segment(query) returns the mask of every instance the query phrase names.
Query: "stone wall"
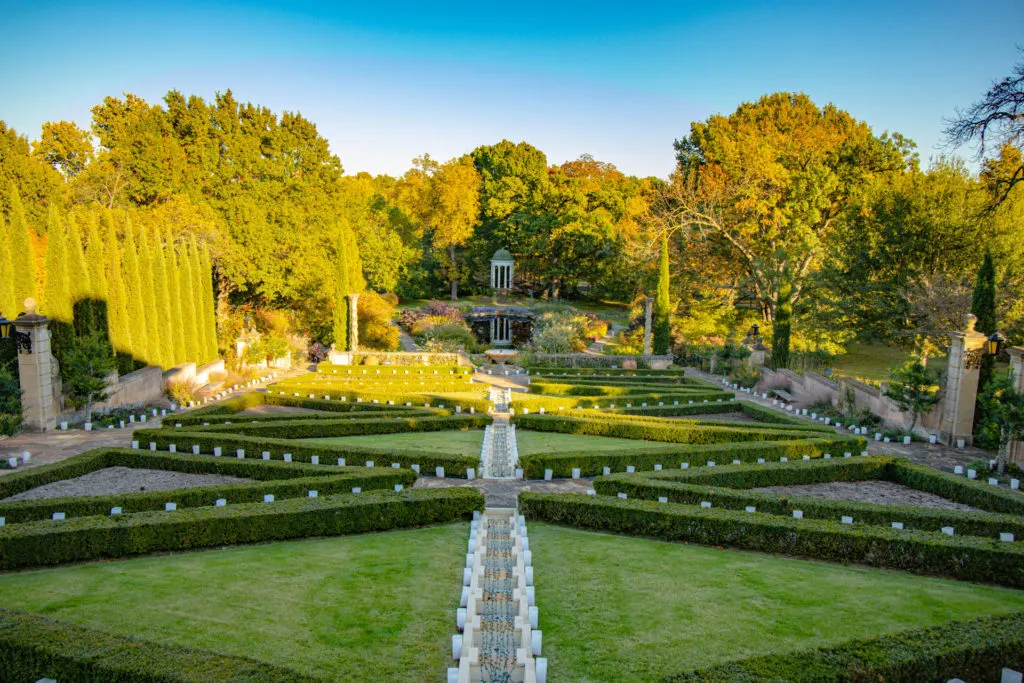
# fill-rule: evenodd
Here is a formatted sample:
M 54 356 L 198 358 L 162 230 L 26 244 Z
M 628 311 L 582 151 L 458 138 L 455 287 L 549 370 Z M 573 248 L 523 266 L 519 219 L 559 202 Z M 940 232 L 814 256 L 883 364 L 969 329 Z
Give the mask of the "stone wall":
M 148 366 L 123 376 L 118 376 L 116 371 L 109 376 L 107 382 L 110 395 L 107 401 L 95 404 L 92 413 L 97 414 L 116 407 L 137 405 L 160 400 L 164 395 L 164 377 L 159 366 Z M 62 414 L 57 421 L 74 422 L 85 418 L 85 409 Z

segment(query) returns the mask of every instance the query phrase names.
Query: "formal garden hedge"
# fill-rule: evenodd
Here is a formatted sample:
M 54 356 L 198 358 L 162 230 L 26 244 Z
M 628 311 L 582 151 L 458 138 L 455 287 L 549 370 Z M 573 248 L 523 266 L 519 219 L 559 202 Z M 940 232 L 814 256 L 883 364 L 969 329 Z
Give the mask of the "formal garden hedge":
M 405 469 L 417 465 L 424 474 L 433 474 L 437 467 L 444 467 L 446 477 L 465 477 L 469 468 L 478 468 L 480 457 L 455 455 L 416 449 L 385 449 L 258 436 L 248 436 L 224 432 L 213 433 L 192 428 L 170 429 L 156 429 L 135 430 L 134 435 L 143 449 L 153 442 L 158 449 L 165 450 L 173 443 L 178 450 L 191 452 L 192 446 L 198 445 L 202 454 L 213 454 L 215 448 L 220 447 L 224 455 L 230 456 L 242 448 L 248 457 L 261 456 L 264 451 L 269 452 L 272 460 L 282 460 L 286 453 L 291 454 L 294 462 L 310 463 L 315 455 L 322 463 L 336 463 L 339 457 L 357 465 L 370 461 L 385 466 L 396 463 Z
M 448 412 L 422 408 L 397 408 L 393 406 L 372 404 L 372 410 L 361 410 L 362 404 L 337 403 L 341 406 L 354 406 L 357 410 L 325 413 L 279 413 L 244 415 L 240 416 L 235 413 L 216 415 L 207 414 L 198 416 L 182 415 L 173 420 L 175 426 L 203 426 L 248 423 L 263 423 L 300 420 L 331 420 L 397 417 L 421 417 L 441 415 Z
M 612 416 L 599 416 L 584 418 L 550 415 L 517 415 L 512 419 L 519 427 L 539 431 L 578 434 L 670 443 L 695 444 L 732 443 L 802 439 L 821 432 L 793 430 L 782 430 L 750 424 L 735 423 L 731 426 L 706 426 L 696 421 L 690 422 L 665 420 L 660 422 L 649 418 L 642 420 L 628 420 Z M 860 437 L 849 437 L 851 442 L 860 444 L 862 449 L 866 442 Z
M 1016 538 L 1024 538 L 1024 500 L 1016 501 L 1020 507 L 1017 515 L 937 509 L 912 506 L 886 505 L 792 495 L 752 492 L 745 488 L 844 481 L 892 481 L 898 483 L 906 478 L 904 472 L 909 471 L 919 478 L 952 479 L 949 490 L 955 492 L 949 499 L 971 500 L 974 507 L 986 509 L 1003 507 L 1006 493 L 894 457 L 875 456 L 827 461 L 734 466 L 601 477 L 594 482 L 594 490 L 601 495 L 615 496 L 623 492 L 631 499 L 656 500 L 664 496 L 669 502 L 696 505 L 707 500 L 716 508 L 743 510 L 749 506 L 756 508 L 758 513 L 791 517 L 794 510 L 801 510 L 805 518 L 839 521 L 844 516 L 852 517 L 855 525 L 879 525 L 889 527 L 892 522 L 901 522 L 905 528 L 936 532 L 945 527 L 953 527 L 956 534 L 999 538 L 1001 533 L 1013 533 Z
M 35 521 L 0 527 L 0 569 L 6 570 L 105 558 L 115 558 L 162 551 L 173 551 L 310 537 L 332 536 L 443 523 L 470 517 L 474 510 L 484 510 L 484 496 L 472 487 L 453 487 L 442 489 L 411 489 L 288 499 L 271 503 L 244 503 L 156 512 L 73 518 L 62 521 Z
M 175 683 L 259 681 L 270 683 L 312 683 L 315 679 L 291 670 L 251 659 L 125 637 L 52 620 L 44 617 L 0 608 L 0 680 L 20 683 L 49 678 L 59 681 L 107 683 Z
M 472 407 L 475 411 L 486 413 L 493 405 L 481 394 L 479 398 L 446 395 L 434 390 L 413 392 L 378 389 L 369 390 L 349 388 L 327 383 L 312 384 L 306 383 L 272 384 L 268 392 L 277 392 L 278 396 L 306 397 L 310 394 L 321 397 L 329 396 L 331 401 L 342 401 L 386 404 L 391 403 L 397 406 L 403 406 L 408 403 L 410 407 L 422 408 L 427 407 L 446 408 L 451 411 L 458 407 L 467 412 Z
M 549 468 L 555 478 L 571 477 L 573 469 L 579 468 L 581 476 L 600 476 L 606 466 L 612 472 L 625 472 L 630 465 L 638 472 L 655 469 L 658 464 L 667 469 L 678 469 L 685 463 L 692 468 L 705 465 L 709 460 L 723 465 L 732 461 L 753 462 L 760 458 L 776 461 L 783 457 L 791 459 L 801 458 L 806 455 L 812 458 L 861 447 L 862 440 L 838 435 L 834 437 L 814 438 L 801 438 L 785 441 L 762 441 L 742 443 L 733 442 L 704 445 L 680 445 L 678 449 L 652 448 L 639 443 L 635 449 L 620 449 L 610 452 L 589 451 L 525 454 L 518 455 L 525 478 L 541 478 Z
M 566 409 L 560 406 L 553 411 L 561 415 L 583 417 L 592 417 L 596 415 L 619 415 L 633 417 L 645 416 L 654 417 L 683 417 L 735 413 L 739 408 L 739 402 L 729 400 L 721 402 L 709 403 L 692 403 L 675 400 L 668 404 L 639 406 L 635 405 L 626 409 L 622 403 L 613 409 L 607 408 L 607 404 L 602 404 L 602 409 L 592 408 L 576 408 Z
M 89 466 L 91 471 L 116 466 L 164 470 L 200 474 L 215 474 L 247 478 L 257 480 L 249 483 L 211 485 L 168 491 L 151 491 L 91 496 L 61 497 L 0 502 L 0 515 L 8 524 L 51 519 L 53 512 L 64 512 L 67 518 L 108 514 L 113 507 L 120 507 L 123 514 L 163 510 L 166 502 L 175 502 L 179 508 L 211 506 L 220 498 L 232 503 L 262 502 L 264 495 L 271 494 L 277 500 L 307 496 L 312 489 L 320 495 L 348 493 L 355 487 L 365 490 L 393 489 L 396 484 L 411 488 L 416 479 L 415 473 L 408 469 L 329 466 L 335 461 L 317 466 L 301 463 L 187 455 L 117 449 L 101 449 L 72 457 L 68 460 L 19 473 L 27 476 L 4 486 L 6 492 L 16 489 L 27 490 L 46 483 L 82 475 Z
M 316 371 L 318 374 L 343 377 L 370 377 L 391 376 L 395 377 L 416 376 L 430 377 L 441 376 L 471 376 L 475 369 L 470 366 L 446 365 L 430 365 L 416 364 L 393 366 L 382 365 L 370 366 L 335 365 L 328 362 L 322 362 L 317 365 Z
M 1024 587 L 1024 550 L 1017 544 L 970 536 L 949 536 L 934 532 L 851 525 L 816 519 L 797 519 L 724 509 L 585 495 L 520 493 L 519 509 L 528 519 L 670 541 L 681 541 L 817 559 L 840 563 L 854 563 L 1020 588 Z
M 525 368 L 528 375 L 537 377 L 541 376 L 562 377 L 566 376 L 597 377 L 677 377 L 681 379 L 685 377 L 685 372 L 683 368 L 676 369 L 658 370 L 646 368 L 631 369 L 594 367 L 568 368 L 556 366 L 530 365 Z M 692 378 L 685 379 L 695 382 L 702 382 L 703 380 Z
M 801 422 L 796 424 L 782 423 L 755 423 L 701 416 L 691 419 L 673 419 L 663 416 L 622 414 L 616 411 L 575 410 L 559 413 L 556 417 L 571 417 L 587 419 L 593 419 L 630 424 L 661 426 L 713 426 L 735 428 L 753 428 L 778 432 L 824 435 L 832 435 L 836 433 L 832 428 L 814 423 Z M 740 407 L 737 403 L 733 408 Z
M 579 396 L 630 397 L 636 395 L 649 395 L 655 392 L 676 395 L 706 395 L 710 393 L 721 393 L 721 390 L 711 386 L 696 386 L 669 384 L 657 384 L 645 381 L 639 381 L 631 383 L 604 384 L 580 382 L 559 382 L 540 380 L 534 380 L 528 387 L 530 393 L 550 395 Z
M 190 430 L 214 434 L 224 433 L 274 438 L 295 439 L 419 432 L 483 428 L 493 421 L 488 414 L 463 415 L 442 415 L 418 417 L 394 417 L 390 416 L 331 419 L 315 418 L 300 415 L 291 420 L 284 420 L 265 422 L 246 420 L 224 424 L 194 427 Z
M 1024 670 L 1024 613 L 1018 612 L 1007 615 L 988 617 L 884 635 L 876 638 L 852 641 L 823 648 L 746 658 L 702 669 L 680 673 L 666 678 L 670 683 L 759 683 L 763 681 L 786 681 L 794 683 L 842 682 L 857 683 L 875 683 L 879 681 L 946 681 L 955 678 L 968 681 L 999 681 L 1002 667 Z

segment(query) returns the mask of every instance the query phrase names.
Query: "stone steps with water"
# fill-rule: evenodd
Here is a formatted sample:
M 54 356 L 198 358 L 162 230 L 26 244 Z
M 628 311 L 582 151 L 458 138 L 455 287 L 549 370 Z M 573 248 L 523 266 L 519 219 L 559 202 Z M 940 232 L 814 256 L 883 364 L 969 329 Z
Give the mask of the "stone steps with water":
M 510 509 L 489 509 L 472 522 L 462 598 L 457 616 L 457 625 L 464 633 L 453 636 L 453 656 L 460 664 L 448 670 L 448 683 L 546 683 L 547 660 L 540 657 L 542 640 L 534 594 L 532 561 L 524 519 Z

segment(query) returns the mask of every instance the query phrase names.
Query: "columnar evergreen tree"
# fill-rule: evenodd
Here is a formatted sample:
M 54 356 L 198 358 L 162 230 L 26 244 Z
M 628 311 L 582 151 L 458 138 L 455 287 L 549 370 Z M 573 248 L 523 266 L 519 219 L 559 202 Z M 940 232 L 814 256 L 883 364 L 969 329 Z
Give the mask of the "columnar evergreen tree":
M 155 229 L 151 237 L 152 242 L 150 246 L 153 274 L 153 281 L 155 294 L 156 318 L 156 328 L 163 341 L 161 347 L 158 364 L 166 370 L 175 364 L 175 353 L 174 336 L 171 328 L 175 325 L 169 289 L 170 281 L 164 247 L 159 230 Z
M 335 349 L 345 351 L 349 350 L 349 305 L 348 300 L 351 293 L 350 286 L 349 246 L 350 242 L 346 235 L 347 231 L 343 225 L 337 242 L 335 264 L 335 300 L 333 333 Z
M 134 349 L 132 339 L 132 321 L 129 317 L 123 265 L 122 247 L 118 237 L 116 224 L 113 215 L 106 211 L 103 215 L 107 248 L 105 268 L 108 287 L 108 317 L 111 342 L 118 359 L 119 373 L 124 374 L 133 370 L 132 354 Z
M 208 273 L 204 273 L 198 245 L 194 241 L 190 241 L 187 254 L 190 265 L 190 269 L 192 276 L 196 326 L 197 334 L 197 359 L 204 362 L 210 360 L 209 354 L 210 340 L 207 328 L 205 311 L 206 299 L 204 284 L 204 277 L 208 277 Z
M 13 273 L 11 233 L 9 226 L 3 215 L 0 213 L 0 273 L 9 274 Z M 16 297 L 13 277 L 6 275 L 0 278 L 0 313 L 11 319 L 17 315 Z
M 172 341 L 172 367 L 191 359 L 186 357 L 184 319 L 181 295 L 182 285 L 176 248 L 169 236 L 164 251 L 167 270 L 167 289 L 169 294 Z
M 12 270 L 8 271 L 13 280 L 16 310 L 12 311 L 12 318 L 24 310 L 23 301 L 29 297 L 38 300 L 35 258 L 24 208 L 16 188 L 11 184 L 10 192 L 8 220 L 10 224 L 11 236 L 11 252 Z
M 977 317 L 976 329 L 988 336 L 997 330 L 996 308 L 995 273 L 993 260 L 990 251 L 986 250 L 983 261 L 978 271 L 972 298 L 971 312 Z
M 201 363 L 204 359 L 205 351 L 202 347 L 200 329 L 197 318 L 198 309 L 197 305 L 194 272 L 192 261 L 192 239 L 183 244 L 177 258 L 178 262 L 180 287 L 179 292 L 183 317 L 182 323 L 185 359 L 192 362 Z
M 74 324 L 76 335 L 84 335 L 94 331 L 94 322 L 91 305 L 87 303 L 92 297 L 93 290 L 85 257 L 82 237 L 77 221 L 74 216 L 69 216 L 67 238 L 69 298 L 74 315 Z
M 206 361 L 212 361 L 218 357 L 218 341 L 216 323 L 215 300 L 213 288 L 213 281 L 211 259 L 207 248 L 204 243 L 200 253 L 201 262 L 200 271 L 204 292 L 204 299 L 203 303 L 205 334 L 208 345 Z
M 138 292 L 141 299 L 146 323 L 147 338 L 148 342 L 144 349 L 145 354 L 144 359 L 149 365 L 161 365 L 164 354 L 164 348 L 167 338 L 159 319 L 158 299 L 155 282 L 153 250 L 150 245 L 149 231 L 142 225 L 137 232 L 139 239 L 138 250 L 141 287 Z
M 667 231 L 662 233 L 659 269 L 659 276 L 656 295 L 653 325 L 653 353 L 660 355 L 669 353 L 671 342 L 670 301 L 669 296 L 669 261 Z
M 793 287 L 788 268 L 785 268 L 781 275 L 773 325 L 772 364 L 773 369 L 787 368 L 789 364 L 790 352 L 790 342 L 792 315 L 792 301 Z
M 71 323 L 73 318 L 69 276 L 69 259 L 66 230 L 57 209 L 51 206 L 47 215 L 47 242 L 45 266 L 46 278 L 40 309 L 47 316 L 59 322 Z
M 87 215 L 85 239 L 87 243 L 85 255 L 90 278 L 91 298 L 97 301 L 106 301 L 108 297 L 108 287 L 105 264 L 107 256 L 104 243 L 100 236 L 98 216 L 93 212 Z
M 140 265 L 139 252 L 135 238 L 136 229 L 126 221 L 124 228 L 124 239 L 122 249 L 122 277 L 125 285 L 126 293 L 130 294 L 126 301 L 131 330 L 131 354 L 136 360 L 149 362 L 150 357 L 150 337 L 148 333 L 149 316 L 146 311 L 147 297 Z

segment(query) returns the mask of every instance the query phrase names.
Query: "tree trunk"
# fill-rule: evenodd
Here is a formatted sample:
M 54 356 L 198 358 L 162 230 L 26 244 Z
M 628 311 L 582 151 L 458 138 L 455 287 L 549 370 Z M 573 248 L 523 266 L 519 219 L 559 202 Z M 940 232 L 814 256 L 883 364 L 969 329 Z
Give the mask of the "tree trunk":
M 456 275 L 458 272 L 456 268 L 455 255 L 455 245 L 451 244 L 448 248 L 452 277 L 451 284 L 451 302 L 457 302 L 457 295 L 458 279 Z
M 457 295 L 458 281 L 453 279 L 451 282 L 451 302 L 457 302 Z

